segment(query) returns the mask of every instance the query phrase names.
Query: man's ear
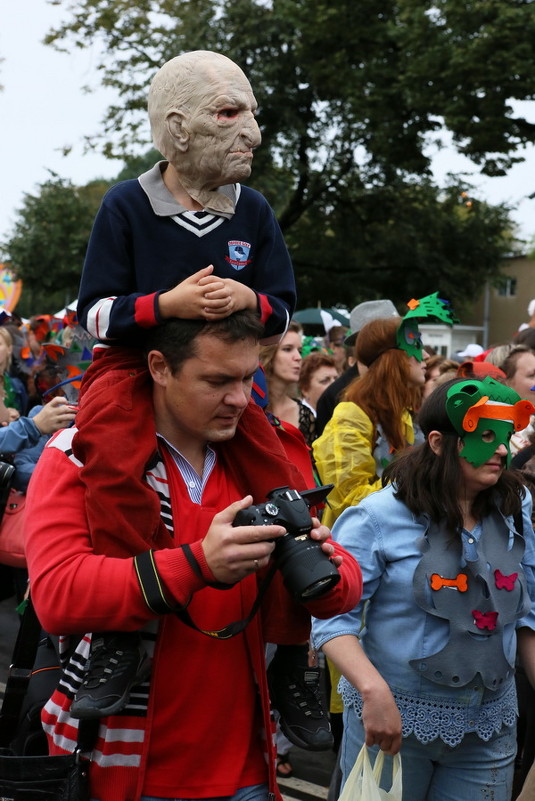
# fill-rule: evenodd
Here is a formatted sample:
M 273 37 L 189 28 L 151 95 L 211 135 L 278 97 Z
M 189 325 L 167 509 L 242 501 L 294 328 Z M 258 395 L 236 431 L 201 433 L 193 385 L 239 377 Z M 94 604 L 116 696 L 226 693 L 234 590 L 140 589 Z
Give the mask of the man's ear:
M 177 149 L 182 152 L 186 152 L 189 145 L 189 133 L 186 128 L 185 123 L 185 114 L 177 109 L 168 113 L 165 120 L 168 131 L 173 140 Z
M 442 446 L 443 436 L 441 432 L 434 430 L 429 433 L 429 434 L 427 439 L 430 447 L 434 454 L 437 455 L 441 454 Z
M 167 362 L 161 351 L 154 350 L 149 352 L 147 359 L 147 363 L 149 371 L 154 382 L 155 383 L 161 386 L 166 386 L 171 373 Z

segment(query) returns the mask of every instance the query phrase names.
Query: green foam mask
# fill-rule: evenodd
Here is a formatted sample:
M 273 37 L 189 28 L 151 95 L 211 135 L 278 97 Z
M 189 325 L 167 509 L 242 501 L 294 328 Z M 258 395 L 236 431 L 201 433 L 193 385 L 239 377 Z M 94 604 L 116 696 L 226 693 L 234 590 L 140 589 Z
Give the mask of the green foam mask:
M 491 458 L 501 444 L 505 445 L 507 452 L 506 463 L 508 468 L 511 460 L 510 439 L 513 433 L 525 429 L 535 408 L 531 402 L 521 399 L 515 391 L 492 378 L 487 377 L 480 381 L 468 380 L 455 384 L 447 391 L 446 406 L 447 415 L 462 441 L 461 457 L 478 468 Z
M 396 341 L 397 347 L 405 351 L 410 356 L 414 356 L 420 363 L 423 358 L 423 346 L 421 333 L 415 320 L 403 321 L 399 327 L 396 336 Z
M 421 335 L 417 323 L 417 319 L 436 319 L 451 325 L 459 321 L 455 316 L 448 301 L 439 298 L 437 292 L 417 300 L 413 299 L 407 303 L 409 310 L 403 318 L 396 335 L 396 341 L 397 347 L 405 351 L 410 356 L 414 356 L 420 363 L 423 358 L 423 347 Z

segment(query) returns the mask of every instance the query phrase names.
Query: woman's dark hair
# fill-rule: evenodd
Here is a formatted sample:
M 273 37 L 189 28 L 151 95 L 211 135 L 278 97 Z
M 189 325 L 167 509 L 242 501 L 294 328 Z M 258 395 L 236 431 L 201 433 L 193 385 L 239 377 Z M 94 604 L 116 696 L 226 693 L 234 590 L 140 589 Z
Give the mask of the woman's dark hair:
M 395 496 L 403 501 L 414 514 L 427 514 L 433 522 L 445 521 L 452 534 L 460 533 L 463 527 L 463 516 L 459 501 L 462 494 L 463 479 L 459 466 L 459 436 L 448 417 L 446 410 L 446 397 L 449 389 L 464 379 L 453 379 L 437 387 L 424 402 L 418 416 L 418 423 L 426 439 L 425 443 L 404 452 L 387 467 L 383 475 L 383 485 L 391 481 L 395 488 Z M 522 480 L 516 472 L 505 470 L 495 485 L 479 493 L 472 506 L 472 513 L 478 519 L 487 515 L 496 505 L 498 496 L 498 506 L 504 515 L 517 514 L 521 509 L 521 500 L 524 492 Z M 443 434 L 441 452 L 435 455 L 429 444 L 427 435 L 435 430 Z

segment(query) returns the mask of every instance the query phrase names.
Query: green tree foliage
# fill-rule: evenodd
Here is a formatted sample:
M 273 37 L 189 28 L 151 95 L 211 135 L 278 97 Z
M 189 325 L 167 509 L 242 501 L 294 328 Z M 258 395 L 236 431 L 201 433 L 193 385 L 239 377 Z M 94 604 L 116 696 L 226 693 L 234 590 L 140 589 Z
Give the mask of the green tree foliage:
M 26 194 L 11 236 L 3 248 L 3 258 L 23 282 L 23 293 L 16 310 L 23 316 L 39 313 L 52 313 L 77 297 L 82 266 L 93 220 L 103 195 L 109 185 L 106 181 L 96 180 L 83 187 L 79 187 L 51 172 L 50 179 L 39 186 L 36 194 Z
M 430 182 L 429 153 L 448 129 L 458 149 L 489 175 L 503 174 L 521 155 L 521 147 L 535 140 L 535 126 L 514 111 L 512 100 L 533 99 L 535 83 L 535 16 L 531 0 L 274 0 L 55 0 L 65 7 L 65 23 L 48 35 L 47 42 L 55 46 L 100 47 L 99 73 L 103 84 L 117 90 L 118 102 L 111 107 L 95 140 L 109 156 L 141 151 L 149 140 L 146 107 L 147 84 L 162 62 L 188 49 L 213 49 L 226 53 L 246 70 L 258 99 L 263 142 L 256 155 L 251 183 L 265 193 L 274 207 L 295 259 L 301 303 L 309 303 L 344 288 L 341 298 L 350 304 L 369 291 L 392 295 L 395 287 L 403 298 L 423 265 L 432 288 L 451 274 L 451 288 L 460 296 L 473 282 L 472 277 L 496 274 L 502 231 L 509 226 L 506 211 L 475 203 L 466 219 L 455 188 L 442 193 Z
M 446 297 L 452 300 L 459 315 L 477 297 L 485 281 L 497 279 L 499 265 L 505 251 L 511 248 L 511 239 L 503 234 L 509 227 L 509 209 L 506 205 L 491 206 L 476 199 L 469 192 L 469 187 L 456 182 L 440 191 L 429 181 L 400 182 L 355 193 L 348 192 L 335 215 L 330 215 L 328 207 L 318 203 L 304 215 L 288 233 L 287 240 L 292 251 L 296 271 L 302 278 L 300 288 L 309 305 L 321 300 L 325 307 L 343 301 L 350 304 L 377 297 L 389 297 L 397 304 L 439 290 Z
M 118 175 L 116 180 L 117 182 L 130 179 L 135 179 L 148 170 L 153 167 L 156 162 L 162 159 L 161 153 L 152 148 L 140 156 L 134 156 L 126 159 L 124 166 Z
M 120 102 L 109 109 L 103 137 L 110 151 L 133 145 L 146 135 L 146 94 L 149 78 L 165 60 L 187 49 L 218 49 L 235 59 L 247 71 L 261 104 L 261 121 L 265 134 L 264 153 L 277 156 L 298 174 L 302 147 L 306 146 L 310 166 L 329 165 L 344 157 L 355 163 L 353 147 L 364 146 L 370 160 L 386 168 L 420 172 L 428 163 L 422 151 L 427 135 L 440 129 L 443 122 L 453 133 L 460 149 L 492 173 L 518 159 L 513 154 L 518 146 L 535 140 L 535 125 L 512 112 L 511 99 L 533 99 L 535 80 L 535 17 L 531 0 L 385 0 L 271 0 L 56 0 L 57 5 L 64 5 L 69 19 L 45 40 L 57 46 L 70 42 L 81 48 L 102 43 L 100 70 L 104 84 L 118 90 Z

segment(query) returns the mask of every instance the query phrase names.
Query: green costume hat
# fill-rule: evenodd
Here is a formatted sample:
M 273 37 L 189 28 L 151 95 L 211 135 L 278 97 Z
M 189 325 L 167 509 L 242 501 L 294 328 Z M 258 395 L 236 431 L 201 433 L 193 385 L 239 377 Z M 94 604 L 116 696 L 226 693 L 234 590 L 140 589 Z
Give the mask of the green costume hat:
M 506 462 L 508 467 L 511 461 L 510 440 L 513 433 L 525 429 L 535 408 L 530 401 L 524 400 L 512 389 L 490 377 L 486 377 L 482 381 L 467 380 L 455 384 L 448 390 L 446 400 L 446 410 L 448 417 L 464 443 L 459 455 L 478 468 L 490 459 L 500 445 L 504 444 L 507 450 Z
M 420 333 L 417 323 L 417 319 L 437 319 L 450 325 L 459 322 L 452 309 L 449 301 L 438 297 L 438 291 L 419 300 L 413 299 L 407 303 L 409 310 L 405 315 L 398 329 L 396 337 L 397 347 L 405 351 L 409 356 L 413 356 L 420 362 L 423 358 L 423 347 Z

